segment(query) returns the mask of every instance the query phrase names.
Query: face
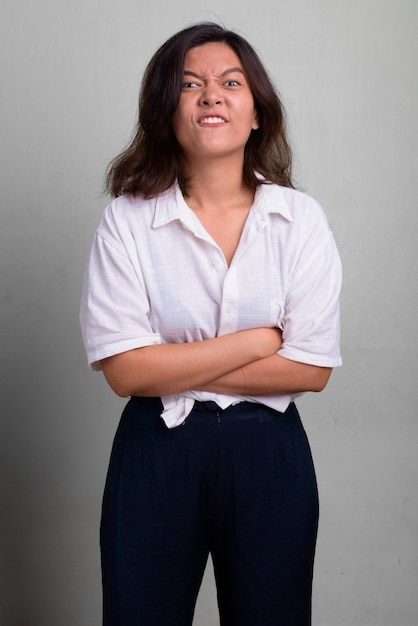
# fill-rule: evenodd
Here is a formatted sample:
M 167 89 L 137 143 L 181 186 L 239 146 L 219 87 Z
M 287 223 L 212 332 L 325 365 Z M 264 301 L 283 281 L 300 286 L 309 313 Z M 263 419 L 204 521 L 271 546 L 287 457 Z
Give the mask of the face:
M 174 133 L 187 158 L 195 158 L 234 155 L 242 159 L 245 147 L 251 131 L 258 128 L 257 116 L 251 91 L 240 60 L 233 50 L 225 43 L 208 43 L 188 50 L 185 59 L 183 86 L 172 124 Z

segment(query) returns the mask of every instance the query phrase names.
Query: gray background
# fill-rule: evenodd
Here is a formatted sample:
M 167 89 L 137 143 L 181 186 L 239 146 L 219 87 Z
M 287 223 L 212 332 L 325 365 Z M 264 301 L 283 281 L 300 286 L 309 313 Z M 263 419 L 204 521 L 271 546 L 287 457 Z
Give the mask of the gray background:
M 182 0 L 180 6 L 170 0 L 36 0 L 0 0 L 1 195 L 0 258 L 1 285 L 1 584 L 0 625 L 5 626 L 97 626 L 100 622 L 100 580 L 97 538 L 101 494 L 111 442 L 123 404 L 107 389 L 101 375 L 88 372 L 79 332 L 78 309 L 83 269 L 94 230 L 107 200 L 101 193 L 104 166 L 128 141 L 135 119 L 138 87 L 144 66 L 158 45 L 175 31 L 197 20 L 219 18 L 245 35 L 260 52 L 287 105 L 299 184 L 325 207 L 345 264 L 342 316 L 344 366 L 335 372 L 324 394 L 306 396 L 299 404 L 312 444 L 321 492 L 321 519 L 314 591 L 314 623 L 318 626 L 414 626 L 418 623 L 417 374 L 417 184 L 418 8 L 417 0 L 229 0 Z M 196 613 L 195 626 L 217 625 L 212 573 L 208 567 Z

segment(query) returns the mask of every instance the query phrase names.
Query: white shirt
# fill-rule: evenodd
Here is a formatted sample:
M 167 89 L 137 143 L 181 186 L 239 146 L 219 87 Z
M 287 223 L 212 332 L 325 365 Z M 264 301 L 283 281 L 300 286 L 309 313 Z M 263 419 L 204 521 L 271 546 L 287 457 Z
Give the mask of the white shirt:
M 80 318 L 84 342 L 91 368 L 100 371 L 100 360 L 115 354 L 153 344 L 191 342 L 257 327 L 279 327 L 283 332 L 283 344 L 278 354 L 285 358 L 319 366 L 334 367 L 341 364 L 339 348 L 339 296 L 341 281 L 341 264 L 334 240 L 323 211 L 315 201 L 301 192 L 271 184 L 264 184 L 258 187 L 237 249 L 229 268 L 221 250 L 186 203 L 177 184 L 156 198 L 147 200 L 125 196 L 115 199 L 105 210 L 95 236 L 84 281 Z M 245 400 L 261 403 L 283 412 L 294 398 L 289 395 L 248 397 L 213 393 L 192 390 L 181 395 L 163 397 L 163 418 L 169 428 L 181 424 L 192 409 L 195 400 L 214 400 L 221 408 Z

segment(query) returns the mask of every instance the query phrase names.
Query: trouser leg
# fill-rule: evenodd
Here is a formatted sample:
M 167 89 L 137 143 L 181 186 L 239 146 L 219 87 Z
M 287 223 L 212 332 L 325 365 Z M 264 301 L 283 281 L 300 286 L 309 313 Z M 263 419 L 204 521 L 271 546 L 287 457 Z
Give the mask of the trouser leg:
M 279 414 L 262 407 L 251 409 L 246 405 L 221 414 L 217 514 L 214 520 L 211 548 L 217 582 L 222 626 L 309 626 L 311 622 L 311 601 L 312 577 L 318 517 L 318 502 L 316 480 L 309 445 L 295 406 L 291 405 L 285 414 Z M 242 412 L 239 420 L 232 413 Z
M 124 411 L 114 442 L 103 503 L 101 534 L 104 609 L 103 626 L 191 626 L 195 604 L 208 556 L 208 549 L 201 512 L 204 508 L 199 482 L 202 478 L 200 469 L 201 465 L 189 428 L 166 429 L 160 418 L 161 406 L 158 402 L 139 403 L 132 400 Z

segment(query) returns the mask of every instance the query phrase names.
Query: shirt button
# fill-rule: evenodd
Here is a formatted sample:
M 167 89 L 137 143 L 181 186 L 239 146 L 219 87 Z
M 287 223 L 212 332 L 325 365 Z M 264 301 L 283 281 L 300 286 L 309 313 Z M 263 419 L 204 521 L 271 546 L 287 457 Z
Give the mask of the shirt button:
M 235 308 L 233 305 L 229 305 L 226 307 L 226 311 L 228 314 L 232 314 L 234 312 Z

